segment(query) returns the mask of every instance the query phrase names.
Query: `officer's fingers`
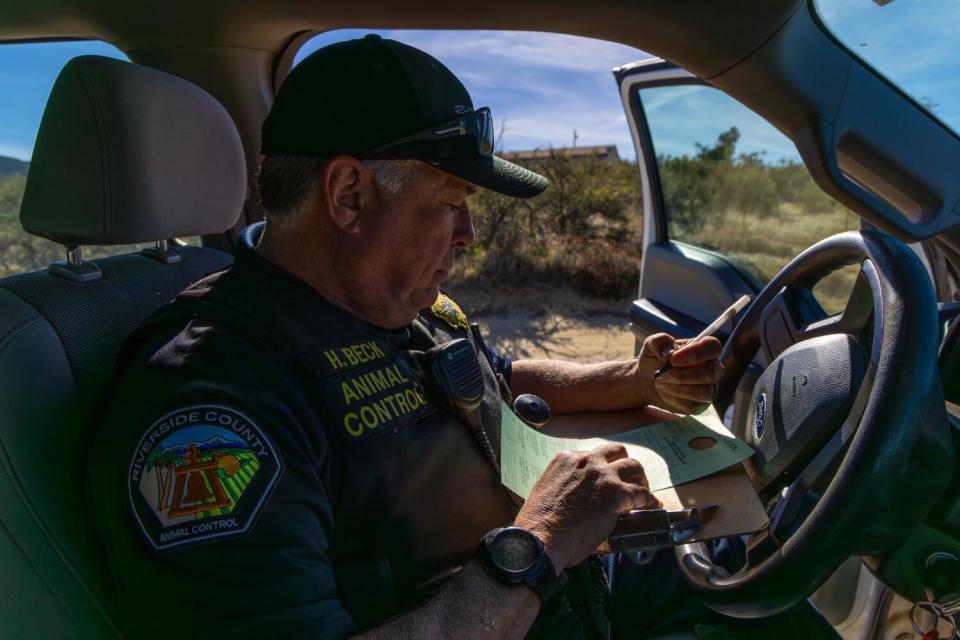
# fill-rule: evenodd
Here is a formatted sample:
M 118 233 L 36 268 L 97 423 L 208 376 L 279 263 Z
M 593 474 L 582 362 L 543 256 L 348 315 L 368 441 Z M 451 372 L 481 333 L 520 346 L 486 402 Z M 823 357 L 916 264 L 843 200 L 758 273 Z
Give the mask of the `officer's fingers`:
M 664 333 L 658 333 L 650 336 L 644 341 L 641 351 L 641 357 L 653 357 L 662 361 L 666 360 L 677 347 L 676 340 L 668 334 Z
M 675 396 L 665 393 L 661 393 L 661 402 L 658 404 L 661 408 L 685 415 L 702 413 L 706 408 L 710 406 L 710 401 L 705 401 L 699 402 Z
M 693 343 L 680 346 L 670 355 L 670 360 L 673 365 L 679 367 L 693 366 L 693 365 L 718 359 L 722 352 L 722 346 L 717 338 L 710 336 Z
M 624 511 L 635 509 L 656 509 L 662 507 L 662 503 L 652 493 L 648 488 L 635 484 L 626 484 L 624 487 L 629 501 L 627 507 Z
M 716 397 L 719 387 L 715 384 L 673 384 L 657 380 L 655 384 L 657 391 L 663 396 L 668 395 L 674 398 L 691 401 L 697 403 L 712 401 Z
M 641 463 L 633 458 L 623 458 L 612 462 L 610 466 L 618 475 L 623 482 L 631 482 L 642 486 L 649 487 L 645 472 Z
M 617 443 L 610 442 L 599 446 L 588 453 L 589 457 L 598 457 L 610 462 L 627 457 L 627 451 L 624 445 Z
M 714 360 L 694 366 L 684 367 L 676 367 L 672 368 L 655 380 L 666 384 L 687 385 L 712 384 L 719 382 L 723 374 L 724 369 L 722 364 L 718 361 Z

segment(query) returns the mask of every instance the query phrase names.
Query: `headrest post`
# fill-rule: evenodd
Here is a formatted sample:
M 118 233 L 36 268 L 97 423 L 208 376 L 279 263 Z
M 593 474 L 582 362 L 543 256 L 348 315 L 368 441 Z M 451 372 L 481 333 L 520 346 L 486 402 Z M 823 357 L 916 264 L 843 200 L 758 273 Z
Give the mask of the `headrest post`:
M 102 275 L 101 271 L 96 263 L 83 260 L 81 246 L 66 246 L 66 260 L 55 262 L 49 265 L 48 270 L 51 274 L 74 282 L 89 282 L 101 279 Z
M 155 241 L 155 246 L 143 249 L 141 252 L 142 255 L 166 264 L 173 264 L 181 262 L 184 259 L 178 250 L 169 246 L 168 240 L 164 239 Z
M 83 263 L 82 252 L 82 246 L 77 246 L 75 247 L 67 247 L 66 264 L 70 267 L 78 267 Z

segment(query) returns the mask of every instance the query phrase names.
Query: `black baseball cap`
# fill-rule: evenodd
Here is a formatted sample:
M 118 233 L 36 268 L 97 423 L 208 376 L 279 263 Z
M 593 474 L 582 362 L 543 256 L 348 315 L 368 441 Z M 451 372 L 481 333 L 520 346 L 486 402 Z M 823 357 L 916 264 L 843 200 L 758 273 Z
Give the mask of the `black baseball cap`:
M 342 154 L 368 159 L 417 159 L 481 187 L 511 196 L 525 198 L 540 194 L 549 184 L 545 177 L 491 154 L 483 156 L 473 135 L 455 135 L 438 139 L 416 139 L 392 146 L 393 141 L 403 141 L 413 134 L 474 114 L 474 107 L 467 89 L 448 68 L 427 53 L 408 45 L 371 34 L 361 38 L 329 45 L 308 56 L 293 69 L 282 85 L 261 131 L 261 154 L 331 158 Z

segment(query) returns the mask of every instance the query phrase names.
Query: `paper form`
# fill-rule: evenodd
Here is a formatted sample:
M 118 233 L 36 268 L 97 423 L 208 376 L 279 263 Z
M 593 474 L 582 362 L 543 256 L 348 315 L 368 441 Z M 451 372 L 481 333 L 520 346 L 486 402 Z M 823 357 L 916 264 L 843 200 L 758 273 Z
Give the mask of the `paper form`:
M 588 451 L 610 441 L 625 444 L 629 456 L 639 461 L 643 466 L 652 492 L 709 475 L 746 459 L 754 452 L 747 444 L 734 436 L 725 428 L 713 407 L 699 415 L 682 417 L 672 421 L 653 424 L 610 436 L 580 439 L 551 437 L 524 424 L 506 403 L 502 401 L 501 450 L 501 481 L 508 488 L 523 498 L 528 496 L 533 485 L 556 454 L 562 451 Z

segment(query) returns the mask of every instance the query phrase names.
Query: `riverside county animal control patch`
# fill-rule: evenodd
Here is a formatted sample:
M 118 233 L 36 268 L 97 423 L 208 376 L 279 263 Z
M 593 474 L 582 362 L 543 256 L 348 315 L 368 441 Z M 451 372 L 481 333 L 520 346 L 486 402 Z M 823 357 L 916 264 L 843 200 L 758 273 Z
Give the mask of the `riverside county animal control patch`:
M 465 315 L 459 306 L 450 298 L 444 294 L 440 293 L 430 309 L 433 314 L 443 320 L 453 328 L 465 329 L 469 329 L 469 324 Z
M 218 405 L 198 405 L 179 409 L 166 415 L 152 425 L 140 439 L 130 464 L 128 478 L 129 495 L 135 520 L 144 536 L 155 551 L 164 551 L 215 539 L 241 536 L 249 531 L 272 491 L 282 471 L 282 463 L 271 443 L 252 419 L 234 408 Z

